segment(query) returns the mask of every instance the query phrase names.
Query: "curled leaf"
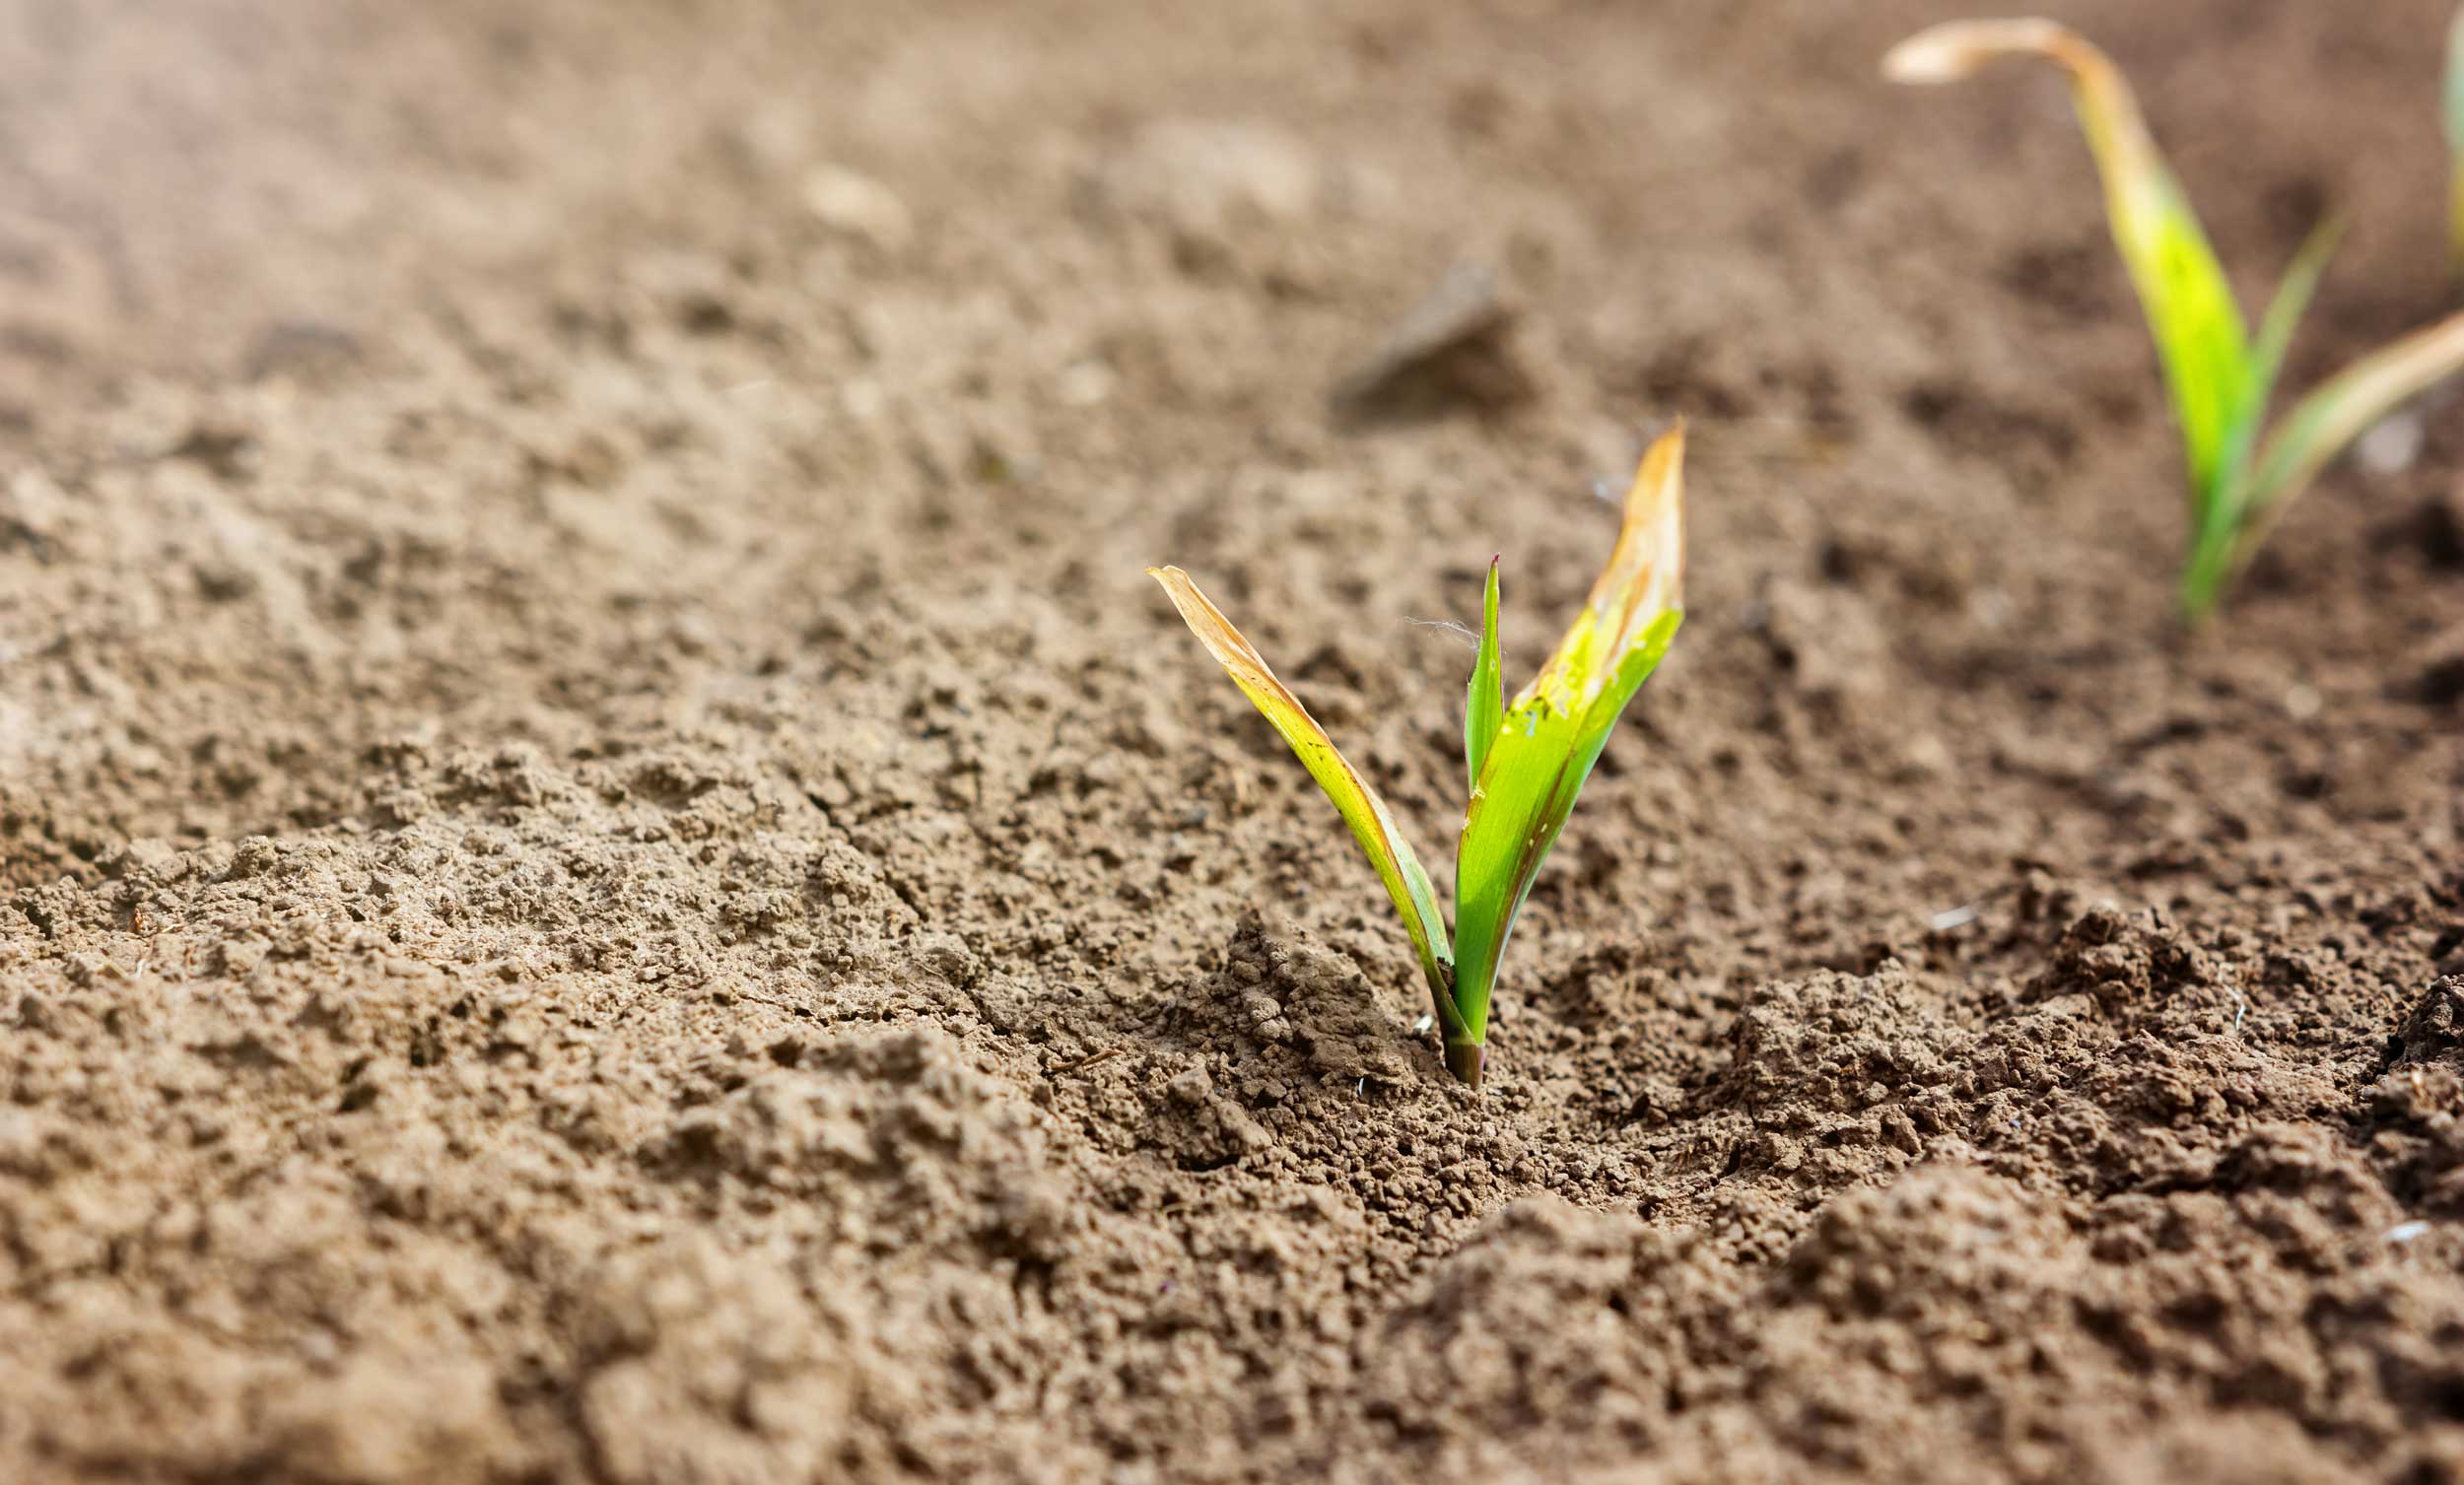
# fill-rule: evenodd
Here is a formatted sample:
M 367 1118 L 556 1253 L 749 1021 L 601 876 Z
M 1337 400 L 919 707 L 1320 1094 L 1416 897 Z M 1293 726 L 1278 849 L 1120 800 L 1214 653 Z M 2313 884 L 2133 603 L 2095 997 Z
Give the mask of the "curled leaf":
M 2196 523 L 2203 523 L 2228 478 L 2226 440 L 2250 399 L 2247 330 L 2227 280 L 2183 190 L 2156 144 L 2129 84 L 2104 53 L 2078 34 L 2050 20 L 1951 21 L 1902 41 L 1883 58 L 1884 75 L 1897 82 L 1931 84 L 1966 78 L 1999 56 L 2028 56 L 2050 62 L 2067 73 L 2077 112 L 2103 183 L 2111 232 L 2151 327 L 2183 437 Z

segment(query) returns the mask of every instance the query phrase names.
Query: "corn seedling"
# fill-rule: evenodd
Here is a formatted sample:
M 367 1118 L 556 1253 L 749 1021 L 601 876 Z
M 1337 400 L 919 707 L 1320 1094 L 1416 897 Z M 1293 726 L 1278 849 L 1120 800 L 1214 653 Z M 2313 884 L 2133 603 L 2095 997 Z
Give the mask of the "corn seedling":
M 1464 721 L 1470 796 L 1458 845 L 1454 925 L 1450 933 L 1432 883 L 1385 803 L 1237 629 L 1179 568 L 1150 569 L 1194 633 L 1289 745 L 1336 807 L 1388 890 L 1418 959 L 1453 1075 L 1474 1089 L 1480 1084 L 1489 1012 L 1500 960 L 1515 918 L 1621 711 L 1663 657 L 1682 618 L 1682 429 L 1666 434 L 1647 451 L 1625 504 L 1619 537 L 1584 607 L 1539 674 L 1508 704 L 1500 675 L 1498 564 L 1491 562 Z
M 1884 73 L 1895 82 L 1928 84 L 1961 80 L 1999 56 L 2030 56 L 2054 63 L 2067 74 L 2076 110 L 2102 180 L 2111 231 L 2150 325 L 2182 438 L 2188 470 L 2191 541 L 2180 589 L 2184 612 L 2193 623 L 2209 614 L 2290 505 L 2348 444 L 2400 404 L 2464 365 L 2464 314 L 2441 321 L 2361 358 L 2299 399 L 2263 439 L 2259 435 L 2295 325 L 2307 306 L 2339 232 L 2325 224 L 2299 248 L 2253 337 L 2196 215 L 2153 139 L 2127 80 L 2101 51 L 2069 29 L 2044 20 L 1952 22 L 1930 29 L 1897 45 L 1883 60 Z

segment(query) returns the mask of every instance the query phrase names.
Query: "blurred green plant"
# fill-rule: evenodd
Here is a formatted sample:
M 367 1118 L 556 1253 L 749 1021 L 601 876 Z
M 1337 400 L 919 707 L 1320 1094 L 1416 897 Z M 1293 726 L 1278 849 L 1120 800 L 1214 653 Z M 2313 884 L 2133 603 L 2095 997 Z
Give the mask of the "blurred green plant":
M 1520 909 L 1624 708 L 1659 663 L 1681 622 L 1683 436 L 1680 428 L 1659 439 L 1646 453 L 1627 499 L 1618 539 L 1584 607 L 1539 674 L 1508 704 L 1500 671 L 1498 568 L 1492 560 L 1484 589 L 1482 626 L 1466 707 L 1465 741 L 1470 794 L 1458 846 L 1455 923 L 1451 935 L 1430 879 L 1382 799 L 1229 620 L 1180 568 L 1150 569 L 1194 633 L 1287 743 L 1336 807 L 1388 890 L 1418 958 L 1452 1074 L 1473 1089 L 1481 1083 L 1490 1007 L 1501 956 Z
M 2028 19 L 1949 22 L 1911 36 L 1886 54 L 1882 71 L 1894 82 L 1932 85 L 1966 78 L 1993 59 L 2017 55 L 2047 60 L 2067 73 L 2076 109 L 2102 180 L 2111 232 L 2148 319 L 2181 433 L 2188 469 L 2191 537 L 2179 601 L 2193 624 L 2211 613 L 2293 500 L 2358 437 L 2412 396 L 2464 366 L 2464 314 L 2438 322 L 2359 359 L 2300 398 L 2262 439 L 2262 426 L 2288 348 L 2341 232 L 2332 220 L 2314 231 L 2295 255 L 2253 337 L 2194 210 L 2148 129 L 2138 102 L 2122 74 L 2099 49 L 2059 23 Z M 2450 87 L 2450 128 L 2459 105 Z
M 2464 6 L 2460 8 L 2449 24 L 2442 88 L 2442 118 L 2448 151 L 2448 226 L 2451 268 L 2459 279 L 2464 279 Z

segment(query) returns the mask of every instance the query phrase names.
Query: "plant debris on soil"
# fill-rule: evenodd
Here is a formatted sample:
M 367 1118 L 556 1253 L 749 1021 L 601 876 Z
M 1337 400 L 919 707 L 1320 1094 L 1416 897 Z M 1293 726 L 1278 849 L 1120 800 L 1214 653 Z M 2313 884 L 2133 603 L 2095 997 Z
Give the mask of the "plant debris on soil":
M 1888 89 L 1874 62 L 1938 5 L 964 4 L 0 3 L 0 1475 L 14 1481 L 2395 1481 L 2464 1473 L 2464 575 L 2432 530 L 2464 475 L 2464 421 L 2433 397 L 2413 458 L 2331 471 L 2202 635 L 2169 622 L 2181 496 L 2159 386 L 2053 78 L 1943 100 Z M 1645 434 L 1690 419 L 1688 628 L 1609 750 L 1526 910 L 1476 1100 L 1439 1065 L 1408 947 L 1315 786 L 1187 641 L 1141 569 L 1169 559 L 1205 571 L 1417 837 L 1452 834 L 1466 649 L 1410 620 L 1477 618 L 1483 558 L 1504 551 L 1526 615 L 1578 605 Z M 2272 276 L 2328 201 L 2357 224 L 2293 358 L 2305 377 L 2445 305 L 2436 75 L 2447 6 L 2062 5 L 2129 69 L 2237 276 Z M 1326 391 L 1458 262 L 1512 285 L 1516 395 L 1363 423 L 1330 415 Z M 1509 630 L 1516 674 L 1551 636 Z

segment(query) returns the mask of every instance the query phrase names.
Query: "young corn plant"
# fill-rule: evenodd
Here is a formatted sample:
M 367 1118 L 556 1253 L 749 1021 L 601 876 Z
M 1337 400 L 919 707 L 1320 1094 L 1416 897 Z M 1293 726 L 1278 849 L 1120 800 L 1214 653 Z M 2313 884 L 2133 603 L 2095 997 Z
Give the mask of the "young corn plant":
M 1617 541 L 1585 605 L 1540 673 L 1508 704 L 1501 678 L 1498 565 L 1492 560 L 1485 584 L 1482 625 L 1464 719 L 1470 796 L 1458 844 L 1453 929 L 1441 912 L 1433 883 L 1382 799 L 1237 629 L 1180 568 L 1150 569 L 1194 633 L 1287 743 L 1335 804 L 1387 889 L 1417 956 L 1453 1076 L 1473 1089 L 1481 1083 L 1490 1007 L 1506 940 L 1538 873 L 1624 708 L 1659 663 L 1682 620 L 1682 428 L 1660 438 L 1646 453 L 1628 497 Z
M 2262 425 L 2288 347 L 2333 249 L 2339 228 L 2324 223 L 2299 249 L 2253 336 L 2187 196 L 2159 152 L 2126 80 L 2100 49 L 2057 23 L 2032 19 L 1951 22 L 1926 30 L 1895 46 L 1883 60 L 1884 75 L 1899 83 L 1932 84 L 1963 79 L 1997 57 L 2021 56 L 2052 62 L 2068 75 L 2073 101 L 2103 184 L 2110 228 L 2151 328 L 2183 441 L 2188 471 L 2191 536 L 2179 593 L 2184 614 L 2193 624 L 2210 614 L 2291 504 L 2348 444 L 2403 402 L 2464 366 L 2464 314 L 2438 322 L 2359 359 L 2300 398 L 2263 439 Z

